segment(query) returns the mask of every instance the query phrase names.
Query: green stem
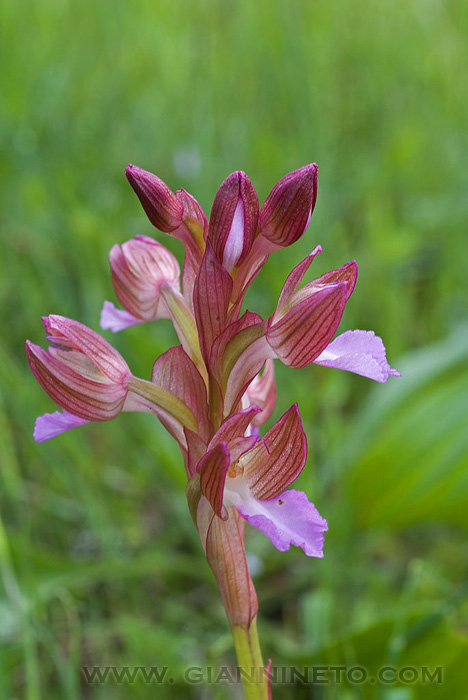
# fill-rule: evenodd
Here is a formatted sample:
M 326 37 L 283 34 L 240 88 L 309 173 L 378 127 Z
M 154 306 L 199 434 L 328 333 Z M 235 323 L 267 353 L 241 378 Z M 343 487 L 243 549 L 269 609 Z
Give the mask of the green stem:
M 268 683 L 268 678 L 264 670 L 264 665 L 261 652 L 257 630 L 256 618 L 254 618 L 248 629 L 237 625 L 232 626 L 232 631 L 237 658 L 245 692 L 246 700 L 268 700 L 269 696 Z

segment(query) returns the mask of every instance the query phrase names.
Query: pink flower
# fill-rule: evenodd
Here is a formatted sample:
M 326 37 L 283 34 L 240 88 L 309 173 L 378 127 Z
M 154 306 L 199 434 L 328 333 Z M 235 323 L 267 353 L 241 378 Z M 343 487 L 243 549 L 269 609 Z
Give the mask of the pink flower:
M 304 493 L 292 490 L 284 490 L 300 475 L 306 460 L 306 441 L 296 404 L 269 430 L 262 440 L 252 437 L 241 437 L 258 411 L 255 406 L 227 419 L 211 441 L 206 452 L 197 465 L 202 493 L 210 503 L 217 517 L 228 518 L 226 508 L 234 506 L 242 517 L 266 534 L 277 548 L 282 551 L 289 549 L 291 544 L 301 547 L 308 556 L 323 557 L 323 532 L 328 529 L 326 521 L 321 517 L 313 504 L 309 502 Z
M 170 316 L 163 294 L 174 290 L 178 293 L 180 272 L 177 260 L 166 248 L 156 241 L 146 236 L 138 236 L 120 245 L 114 245 L 109 256 L 113 283 L 116 294 L 125 311 L 118 310 L 109 302 L 105 302 L 101 317 L 101 328 L 117 331 L 134 324 Z
M 82 324 L 57 315 L 43 319 L 51 345 L 47 351 L 27 341 L 28 360 L 37 380 L 63 410 L 38 417 L 33 437 L 39 442 L 91 421 L 109 420 L 128 410 L 153 413 L 176 441 L 182 453 L 187 475 L 187 501 L 209 564 L 217 580 L 231 626 L 250 633 L 259 606 L 247 563 L 244 541 L 245 522 L 262 531 L 279 551 L 288 550 L 292 544 L 302 548 L 307 556 L 323 557 L 324 534 L 329 526 L 303 492 L 289 488 L 304 468 L 308 448 L 297 406 L 293 405 L 261 439 L 258 429 L 274 411 L 276 396 L 273 359 L 297 369 L 314 363 L 354 372 L 381 382 L 399 374 L 387 363 L 383 342 L 370 331 L 349 331 L 334 337 L 356 282 L 357 266 L 354 260 L 301 286 L 304 275 L 321 249 L 319 245 L 288 275 L 275 309 L 267 320 L 247 310 L 239 316 L 246 291 L 271 253 L 300 239 L 308 227 L 317 197 L 317 165 L 309 164 L 283 177 L 273 188 L 260 210 L 256 191 L 246 174 L 237 170 L 226 178 L 216 193 L 209 222 L 197 201 L 182 189 L 175 193 L 156 176 L 130 164 L 126 175 L 153 226 L 181 240 L 186 251 L 180 292 L 180 269 L 176 258 L 158 242 L 141 235 L 111 249 L 110 262 L 114 290 L 123 310 L 106 301 L 101 316 L 101 327 L 116 331 L 138 323 L 170 317 L 181 344 L 170 349 L 154 361 L 150 380 L 134 377 L 122 356 L 101 336 Z
M 27 340 L 26 346 L 29 364 L 36 378 L 52 399 L 66 411 L 77 417 L 87 420 L 110 420 L 121 412 L 128 393 L 128 381 L 131 375 L 128 365 L 119 353 L 97 333 L 80 323 L 62 316 L 51 315 L 43 319 L 49 341 L 54 344 L 45 350 Z
M 305 466 L 307 444 L 296 405 L 283 415 L 261 440 L 258 429 L 272 413 L 276 398 L 273 359 L 298 369 L 312 363 L 353 371 L 381 382 L 399 374 L 388 365 L 382 340 L 369 331 L 348 331 L 333 339 L 357 279 L 357 266 L 354 260 L 301 286 L 302 279 L 322 247 L 318 246 L 288 275 L 276 307 L 267 321 L 249 311 L 238 317 L 245 291 L 271 253 L 298 240 L 305 232 L 315 205 L 317 190 L 317 167 L 314 163 L 288 174 L 274 187 L 260 211 L 254 187 L 244 172 L 233 172 L 221 185 L 215 198 L 209 223 L 197 201 L 183 190 L 173 193 L 158 177 L 130 165 L 126 174 L 154 226 L 182 240 L 186 251 L 182 295 L 179 289 L 180 268 L 175 257 L 158 242 L 141 235 L 111 249 L 110 262 L 115 292 L 124 309 L 120 311 L 106 301 L 100 324 L 115 331 L 134 324 L 170 316 L 181 342 L 155 361 L 150 382 L 133 376 L 126 362 L 108 342 L 81 323 L 55 315 L 44 320 L 52 345 L 47 351 L 27 341 L 28 360 L 37 379 L 65 413 L 46 414 L 36 421 L 35 439 L 43 440 L 92 420 L 109 420 L 123 411 L 146 411 L 155 414 L 180 445 L 189 481 L 189 503 L 214 573 L 221 580 L 226 572 L 214 562 L 220 555 L 219 542 L 232 537 L 237 552 L 243 550 L 243 521 L 247 521 L 265 533 L 279 550 L 286 550 L 293 544 L 302 547 L 308 556 L 323 556 L 323 534 L 328 525 L 303 493 L 288 488 Z M 248 584 L 244 591 L 251 613 L 256 603 Z

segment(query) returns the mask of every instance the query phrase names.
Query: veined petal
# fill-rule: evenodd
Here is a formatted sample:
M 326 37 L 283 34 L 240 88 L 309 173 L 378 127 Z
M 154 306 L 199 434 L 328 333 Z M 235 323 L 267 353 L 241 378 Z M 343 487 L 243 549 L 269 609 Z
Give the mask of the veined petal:
M 46 413 L 36 418 L 33 436 L 36 442 L 42 442 L 50 439 L 68 430 L 87 424 L 89 421 L 74 415 L 65 411 L 56 411 L 52 413 Z
M 47 332 L 49 341 L 62 347 L 80 351 L 90 359 L 99 369 L 105 375 L 113 382 L 123 382 L 130 373 L 129 367 L 118 351 L 114 348 L 99 334 L 78 321 L 57 315 L 50 315 L 42 319 Z
M 231 459 L 231 458 L 225 442 L 219 442 L 203 456 L 198 465 L 197 470 L 200 475 L 200 486 L 203 494 L 210 503 L 216 515 L 227 520 L 227 513 L 223 507 L 223 500 L 224 486 Z
M 232 289 L 232 278 L 218 260 L 209 241 L 196 280 L 194 290 L 194 309 L 200 340 L 200 344 L 203 357 L 208 361 L 213 342 L 225 328 L 229 303 Z
M 262 500 L 254 498 L 246 487 L 235 491 L 226 491 L 225 501 L 233 504 L 241 515 L 253 526 L 262 531 L 279 551 L 288 551 L 291 544 L 302 548 L 307 556 L 323 557 L 324 532 L 328 530 L 328 524 L 302 491 L 288 490 L 271 500 Z
M 243 470 L 242 478 L 248 486 L 253 497 L 265 500 L 274 499 L 298 477 L 304 466 L 307 454 L 307 443 L 297 406 L 293 405 L 252 449 L 242 457 L 240 464 Z
M 259 439 L 258 434 L 254 431 L 252 434 L 244 437 L 239 437 L 235 438 L 230 442 L 229 446 L 229 450 L 231 457 L 231 465 L 242 457 L 242 456 L 250 451 Z
M 183 221 L 179 228 L 172 232 L 172 236 L 178 238 L 183 243 L 185 251 L 185 258 L 183 272 L 183 280 L 182 282 L 184 297 L 193 312 L 193 290 L 196 278 L 203 256 L 205 249 L 205 243 L 208 233 L 208 223 L 207 218 L 201 207 L 195 198 L 183 189 L 176 191 L 176 196 L 184 207 L 184 216 Z
M 134 316 L 144 321 L 150 321 L 167 317 L 167 313 L 164 302 L 161 298 L 161 287 L 168 284 L 178 291 L 180 272 L 178 263 L 172 253 L 154 239 L 144 236 L 136 236 L 135 239 L 127 241 L 121 245 L 114 245 L 109 254 L 113 285 L 117 297 L 124 308 Z
M 82 419 L 99 421 L 112 419 L 118 415 L 122 409 L 128 390 L 126 384 L 128 377 L 119 382 L 111 383 L 105 375 L 101 375 L 107 381 L 97 381 L 78 372 L 44 349 L 27 341 L 26 346 L 29 365 L 36 378 L 49 396 L 64 410 Z
M 182 220 L 184 212 L 184 208 L 175 195 L 165 183 L 155 175 L 136 166 L 129 164 L 126 170 L 127 179 L 137 195 L 149 219 L 154 226 L 160 230 L 166 232 L 171 232 L 178 228 Z
M 196 419 L 199 433 L 202 439 L 208 440 L 211 430 L 207 400 L 206 387 L 204 381 L 193 362 L 180 345 L 171 348 L 157 359 L 153 366 L 152 375 L 152 383 L 169 392 L 185 406 L 193 415 Z M 193 429 L 193 425 L 183 423 L 189 428 Z
M 253 340 L 239 356 L 228 375 L 226 372 L 227 379 L 224 400 L 224 416 L 226 417 L 235 411 L 245 392 L 252 379 L 260 372 L 267 359 L 273 357 L 274 354 L 263 333 L 260 336 Z
M 206 367 L 202 357 L 196 321 L 192 311 L 183 295 L 169 285 L 162 285 L 161 292 L 178 337 L 184 350 L 194 363 L 202 376 L 208 386 L 208 379 Z
M 256 406 L 251 406 L 236 414 L 232 415 L 223 422 L 209 443 L 209 448 L 211 448 L 219 442 L 225 442 L 229 450 L 231 442 L 237 438 L 244 436 L 249 426 L 261 409 Z
M 230 324 L 216 340 L 213 344 L 210 360 L 210 368 L 219 386 L 221 393 L 224 397 L 224 416 L 226 417 L 235 410 L 247 387 L 255 376 L 259 373 L 268 357 L 274 357 L 274 354 L 265 339 L 266 323 L 256 314 L 246 311 L 241 318 Z
M 214 574 L 219 587 L 224 607 L 230 624 L 248 628 L 258 611 L 258 602 L 254 586 L 249 573 L 244 544 L 245 521 L 240 517 L 235 508 L 228 508 L 228 519 L 224 521 L 214 514 L 206 498 L 202 497 L 198 506 L 198 527 L 205 550 L 208 563 Z
M 258 374 L 251 382 L 246 391 L 247 398 L 250 404 L 258 406 L 261 410 L 258 414 L 254 416 L 252 423 L 255 426 L 259 426 L 266 422 L 270 416 L 274 408 L 276 400 L 276 388 L 274 372 L 274 360 L 270 358 L 266 360 L 265 366 L 262 374 Z
M 138 324 L 144 323 L 144 321 L 134 316 L 129 312 L 125 310 L 116 308 L 112 302 L 108 301 L 104 301 L 104 303 L 100 318 L 100 325 L 102 329 L 116 332 Z
M 261 209 L 259 220 L 260 229 L 263 235 L 276 244 L 284 247 L 290 245 L 299 239 L 308 227 L 315 204 L 317 195 L 317 179 L 318 167 L 314 162 L 286 175 L 275 185 Z
M 227 326 L 213 344 L 210 356 L 210 369 L 213 375 L 221 386 L 225 387 L 229 374 L 242 353 L 253 341 L 265 334 L 265 323 L 259 315 L 246 310 L 241 318 L 234 321 Z
M 313 362 L 324 366 L 333 367 L 356 373 L 382 383 L 387 381 L 390 376 L 401 376 L 399 372 L 391 368 L 386 358 L 386 351 L 382 340 L 371 331 L 356 330 L 345 332 L 332 341 L 322 353 Z
M 309 297 L 301 300 L 283 315 L 279 320 L 275 320 L 275 315 L 269 318 L 266 339 L 276 355 L 284 364 L 297 368 L 302 368 L 314 361 L 327 346 L 334 334 L 340 322 L 345 307 L 347 296 L 347 282 L 337 282 L 326 286 L 313 292 Z
M 294 268 L 288 276 L 284 284 L 278 301 L 277 308 L 275 312 L 275 316 L 278 314 L 282 315 L 283 308 L 287 303 L 289 299 L 296 290 L 317 254 L 322 253 L 322 247 L 319 245 L 313 249 L 311 253 Z
M 317 279 L 314 280 L 309 284 L 314 285 L 320 285 L 338 282 L 347 282 L 347 300 L 350 297 L 355 287 L 358 271 L 358 267 L 356 261 L 351 261 L 339 268 L 325 273 Z
M 183 432 L 185 436 L 187 446 L 185 464 L 186 462 L 186 469 L 189 479 L 195 475 L 197 471 L 197 467 L 201 459 L 207 451 L 207 445 L 196 432 L 185 427 Z
M 209 223 L 209 239 L 219 260 L 230 273 L 236 265 L 241 263 L 249 253 L 252 246 L 257 229 L 259 207 L 257 195 L 251 182 L 244 172 L 236 171 L 226 178 L 219 188 L 214 200 Z

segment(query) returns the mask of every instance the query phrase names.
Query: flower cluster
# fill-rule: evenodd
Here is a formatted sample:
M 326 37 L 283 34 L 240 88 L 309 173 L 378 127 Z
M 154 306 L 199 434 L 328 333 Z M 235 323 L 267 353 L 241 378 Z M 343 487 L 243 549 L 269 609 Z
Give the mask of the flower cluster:
M 174 193 L 156 176 L 130 164 L 126 175 L 153 226 L 181 240 L 186 251 L 182 277 L 176 258 L 156 240 L 142 235 L 112 248 L 109 256 L 113 284 L 121 309 L 106 301 L 101 316 L 101 327 L 115 332 L 135 324 L 170 318 L 181 343 L 155 360 L 150 380 L 135 377 L 124 359 L 101 335 L 76 321 L 55 314 L 43 319 L 50 346 L 46 350 L 27 341 L 28 362 L 40 385 L 63 410 L 37 418 L 34 437 L 40 442 L 86 422 L 109 420 L 126 410 L 154 413 L 178 443 L 186 465 L 188 503 L 210 565 L 216 577 L 231 625 L 248 626 L 257 613 L 257 600 L 247 567 L 244 545 L 245 521 L 264 532 L 280 551 L 297 544 L 309 556 L 323 557 L 323 538 L 328 524 L 303 492 L 287 489 L 305 467 L 306 441 L 297 406 L 292 406 L 262 438 L 259 429 L 272 414 L 276 398 L 274 359 L 297 369 L 313 363 L 351 371 L 381 382 L 399 374 L 388 365 L 382 340 L 369 331 L 348 331 L 333 339 L 356 281 L 357 263 L 348 263 L 301 286 L 302 279 L 321 249 L 318 245 L 287 277 L 275 309 L 267 321 L 251 311 L 240 313 L 247 288 L 273 252 L 298 240 L 308 227 L 317 195 L 317 165 L 311 164 L 290 173 L 277 183 L 261 208 L 253 185 L 244 172 L 234 172 L 222 183 L 214 199 L 209 222 L 197 201 L 183 189 Z

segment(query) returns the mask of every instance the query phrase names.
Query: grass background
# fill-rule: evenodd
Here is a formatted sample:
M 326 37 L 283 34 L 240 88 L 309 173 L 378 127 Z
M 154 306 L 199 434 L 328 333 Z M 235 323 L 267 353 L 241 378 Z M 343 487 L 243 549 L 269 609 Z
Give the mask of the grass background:
M 461 0 L 266 1 L 92 0 L 7 0 L 0 5 L 1 96 L 0 101 L 1 178 L 0 495 L 0 699 L 163 697 L 225 700 L 241 696 L 237 686 L 184 684 L 185 667 L 234 663 L 230 635 L 216 590 L 186 508 L 182 462 L 171 440 L 150 416 L 129 415 L 107 424 L 87 426 L 38 446 L 31 440 L 35 415 L 54 409 L 26 367 L 24 339 L 44 343 L 40 315 L 58 312 L 97 328 L 102 300 L 113 297 L 106 257 L 111 246 L 137 234 L 155 234 L 123 176 L 128 161 L 159 174 L 172 188 L 187 188 L 209 212 L 216 189 L 229 172 L 241 168 L 251 176 L 262 202 L 275 182 L 288 171 L 315 160 L 320 167 L 318 203 L 309 230 L 299 243 L 271 258 L 248 298 L 248 308 L 269 315 L 289 269 L 319 242 L 325 250 L 314 265 L 317 275 L 356 257 L 360 268 L 359 281 L 340 328 L 371 328 L 384 338 L 390 360 L 405 376 L 382 386 L 356 376 L 313 366 L 297 372 L 279 366 L 276 418 L 298 400 L 309 442 L 309 460 L 300 482 L 330 523 L 324 561 L 309 560 L 299 551 L 280 554 L 256 531 L 248 534 L 260 604 L 260 632 L 265 653 L 279 666 L 344 664 L 374 670 L 385 665 L 443 667 L 444 684 L 276 686 L 274 698 L 401 700 L 465 698 L 467 683 L 468 372 L 466 199 L 468 6 Z M 152 327 L 136 327 L 111 339 L 140 376 L 149 376 L 153 359 L 175 342 L 169 323 L 160 322 Z M 81 665 L 167 665 L 176 682 L 170 686 L 85 684 Z M 159 238 L 181 258 L 179 244 L 160 234 Z

